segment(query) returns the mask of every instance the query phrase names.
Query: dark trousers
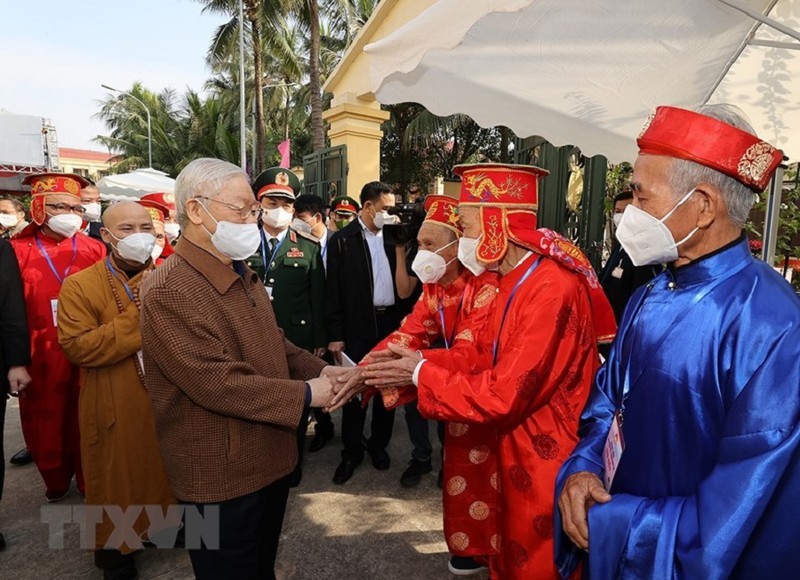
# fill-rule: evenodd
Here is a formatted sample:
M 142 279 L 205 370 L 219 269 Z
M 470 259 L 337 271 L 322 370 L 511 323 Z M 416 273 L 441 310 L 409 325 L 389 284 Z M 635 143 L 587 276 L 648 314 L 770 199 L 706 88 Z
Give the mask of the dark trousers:
M 419 461 L 430 461 L 432 453 L 432 445 L 430 440 L 428 420 L 421 416 L 419 412 L 416 399 L 404 406 L 405 410 L 405 418 L 411 443 L 413 447 L 412 454 L 413 459 Z M 437 433 L 439 441 L 443 446 L 444 422 L 437 422 Z
M 274 569 L 276 556 L 289 490 L 287 478 L 283 478 L 259 490 L 244 496 L 214 504 L 195 504 L 201 513 L 209 506 L 219 506 L 220 522 L 220 550 L 209 550 L 204 546 L 198 550 L 188 550 L 196 580 L 248 580 L 275 579 Z M 187 529 L 187 538 L 191 535 Z
M 344 447 L 342 454 L 343 459 L 349 459 L 356 462 L 361 461 L 364 452 L 362 442 L 363 431 L 367 413 L 367 409 L 363 409 L 360 401 L 356 398 L 347 403 L 342 409 L 342 436 Z M 371 434 L 368 440 L 367 448 L 370 452 L 384 451 L 390 442 L 394 424 L 395 410 L 390 411 L 386 409 L 380 396 L 374 396 L 371 403 L 372 407 Z M 384 338 L 398 328 L 399 322 L 394 308 L 384 311 L 375 313 L 378 333 L 378 338 L 369 340 L 355 340 L 347 342 L 345 346 L 346 353 L 353 361 L 357 363 Z
M 7 397 L 6 393 L 0 390 L 0 499 L 2 499 L 4 483 L 5 460 L 4 451 L 4 426 L 7 401 Z

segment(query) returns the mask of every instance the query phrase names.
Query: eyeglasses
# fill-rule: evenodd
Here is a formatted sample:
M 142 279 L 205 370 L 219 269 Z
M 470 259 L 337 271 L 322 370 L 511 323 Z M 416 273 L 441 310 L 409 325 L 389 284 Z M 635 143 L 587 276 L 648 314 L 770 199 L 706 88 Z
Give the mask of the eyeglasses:
M 238 206 L 225 202 L 203 196 L 197 196 L 193 199 L 201 199 L 220 204 L 236 212 L 241 219 L 254 218 L 258 218 L 262 212 L 262 208 L 259 202 L 255 202 L 249 206 Z
M 81 205 L 71 205 L 63 203 L 53 204 L 47 204 L 46 202 L 45 207 L 56 209 L 55 210 L 60 213 L 74 213 L 78 215 L 83 216 L 86 212 L 85 208 Z

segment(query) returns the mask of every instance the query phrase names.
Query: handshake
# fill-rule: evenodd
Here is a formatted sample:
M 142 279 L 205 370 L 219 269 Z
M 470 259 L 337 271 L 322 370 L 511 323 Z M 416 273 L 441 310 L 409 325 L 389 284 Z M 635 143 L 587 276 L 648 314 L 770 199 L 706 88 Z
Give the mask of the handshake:
M 355 396 L 361 393 L 369 387 L 381 388 L 398 387 L 412 384 L 413 371 L 422 358 L 420 353 L 389 343 L 387 350 L 367 354 L 361 366 L 349 367 L 326 366 L 322 371 L 319 378 L 308 381 L 312 394 L 311 407 L 322 408 L 327 412 L 332 412 L 340 408 Z

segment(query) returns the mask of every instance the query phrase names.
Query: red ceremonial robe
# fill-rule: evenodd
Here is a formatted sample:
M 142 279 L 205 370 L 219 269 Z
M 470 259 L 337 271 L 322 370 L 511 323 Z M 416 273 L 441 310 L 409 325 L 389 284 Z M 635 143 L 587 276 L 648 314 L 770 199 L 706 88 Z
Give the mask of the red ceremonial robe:
M 446 288 L 436 284 L 423 284 L 423 293 L 413 310 L 404 320 L 399 329 L 382 341 L 373 351 L 384 350 L 390 342 L 415 350 L 430 348 L 432 343 L 446 340 L 449 350 L 440 349 L 422 352 L 447 352 L 446 366 L 456 370 L 472 364 L 476 370 L 490 365 L 491 341 L 485 329 L 492 315 L 494 302 L 497 295 L 498 279 L 497 274 L 488 272 L 476 277 L 466 270 Z M 488 464 L 477 465 L 470 460 L 470 451 L 477 446 L 496 442 L 497 436 L 494 427 L 474 426 L 470 429 L 464 423 L 450 422 L 447 427 L 444 443 L 443 477 L 445 481 L 455 482 L 468 488 L 468 492 L 456 494 L 445 492 L 443 496 L 443 515 L 444 531 L 450 552 L 456 555 L 489 557 L 496 553 L 489 541 L 497 532 L 496 509 L 497 501 L 496 482 L 482 476 Z M 413 386 L 396 389 L 385 389 L 380 392 L 388 409 L 415 400 L 417 393 Z M 459 531 L 466 531 L 472 540 L 467 544 L 450 542 L 449 538 Z M 476 503 L 486 506 L 485 517 L 473 518 L 469 512 Z
M 65 277 L 92 265 L 105 256 L 106 250 L 103 244 L 85 235 L 77 234 L 72 238 L 57 242 L 32 225 L 11 241 L 19 263 L 23 281 L 27 318 L 31 340 L 31 364 L 28 369 L 33 381 L 19 402 L 22 430 L 26 444 L 48 490 L 55 491 L 67 490 L 74 474 L 80 493 L 85 492 L 81 467 L 78 420 L 79 370 L 68 361 L 59 345 L 55 320 L 55 310 L 62 282 Z M 50 258 L 51 267 L 45 255 Z
M 471 367 L 456 372 L 447 367 L 447 353 L 430 352 L 418 375 L 418 402 L 421 415 L 436 419 L 464 423 L 462 437 L 471 437 L 473 429 L 493 430 L 496 438 L 475 439 L 468 457 L 485 484 L 498 485 L 499 495 L 497 514 L 499 533 L 490 539 L 499 556 L 489 560 L 493 578 L 528 580 L 557 578 L 553 548 L 554 485 L 557 472 L 577 442 L 578 420 L 599 362 L 595 331 L 587 288 L 578 275 L 550 259 L 534 253 L 501 279 L 492 318 L 484 330 L 492 344 L 498 339 L 496 362 L 477 374 Z M 444 492 L 456 496 L 471 493 L 470 482 L 447 477 Z M 473 540 L 466 524 L 463 530 L 452 531 L 447 544 L 467 548 Z M 477 500 L 470 505 L 469 514 L 474 520 L 493 516 L 491 507 Z M 539 257 L 541 263 L 525 278 L 526 274 Z

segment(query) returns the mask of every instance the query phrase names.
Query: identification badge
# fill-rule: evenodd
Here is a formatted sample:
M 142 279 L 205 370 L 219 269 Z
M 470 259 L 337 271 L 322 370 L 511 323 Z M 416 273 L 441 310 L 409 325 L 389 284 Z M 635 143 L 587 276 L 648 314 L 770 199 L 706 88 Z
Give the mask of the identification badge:
M 609 433 L 606 440 L 603 453 L 604 471 L 604 483 L 606 491 L 610 491 L 621 457 L 624 451 L 625 445 L 619 419 L 620 415 L 618 411 L 614 416 Z
M 612 276 L 618 279 L 621 279 L 623 275 L 623 268 L 618 266 L 614 268 L 612 272 Z
M 58 299 L 51 299 L 50 302 L 51 306 L 53 326 L 56 327 L 57 323 Z
M 269 297 L 272 299 L 273 293 L 273 288 L 274 287 L 265 285 L 265 289 Z

